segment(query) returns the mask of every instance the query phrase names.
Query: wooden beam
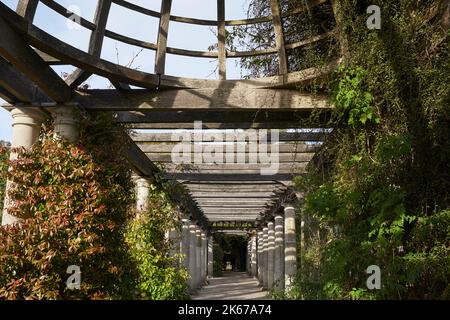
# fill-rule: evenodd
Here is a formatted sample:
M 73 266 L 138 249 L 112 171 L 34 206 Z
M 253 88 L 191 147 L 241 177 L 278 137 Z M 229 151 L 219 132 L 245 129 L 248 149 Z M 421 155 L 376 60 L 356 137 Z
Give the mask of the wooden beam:
M 167 132 L 145 133 L 132 133 L 131 138 L 136 142 L 142 142 L 139 144 L 145 148 L 147 145 L 142 143 L 157 142 L 175 143 L 182 142 L 187 144 L 191 144 L 200 142 L 209 146 L 208 143 L 210 141 L 216 145 L 220 145 L 226 142 L 234 142 L 235 145 L 241 143 L 249 141 L 249 137 L 258 139 L 258 144 L 269 143 L 269 146 L 263 145 L 263 147 L 269 147 L 272 140 L 271 131 L 259 131 L 255 130 L 249 131 L 233 131 L 226 135 L 224 131 L 214 131 L 204 130 L 200 133 L 204 135 L 203 139 L 195 142 L 194 137 L 195 131 L 179 131 Z M 328 133 L 323 130 L 319 131 L 319 130 L 308 129 L 308 131 L 296 132 L 278 132 L 275 142 L 322 141 Z M 301 143 L 298 150 L 313 150 L 308 146 L 302 143 Z M 216 140 L 210 136 L 215 133 L 218 134 L 222 140 Z M 184 134 L 187 134 L 191 140 L 184 141 Z
M 7 61 L 0 56 L 0 86 L 11 95 L 10 96 L 15 97 L 14 102 L 32 103 L 35 102 L 50 102 L 51 100 L 35 85 L 22 74 L 17 70 Z
M 40 0 L 19 0 L 19 1 L 16 8 L 16 12 L 26 20 L 26 21 L 31 22 L 33 21 L 37 8 L 39 1 Z
M 256 123 L 254 122 L 266 123 L 275 125 L 281 122 L 287 122 L 291 123 L 291 128 L 312 128 L 311 122 L 308 118 L 311 112 L 303 110 L 280 111 L 272 110 L 263 110 L 259 111 L 253 110 L 228 111 L 226 110 L 216 111 L 202 110 L 198 111 L 194 110 L 185 110 L 170 109 L 165 111 L 121 111 L 114 113 L 118 123 L 126 124 L 139 122 L 154 123 L 167 123 L 169 124 L 181 122 L 191 122 L 191 126 L 195 129 L 206 126 L 210 123 L 221 123 L 224 127 L 231 124 L 239 129 L 245 128 L 246 123 Z M 323 112 L 321 117 L 314 121 L 314 127 L 319 128 L 324 126 L 329 116 L 329 112 Z M 306 122 L 309 126 L 304 126 Z
M 280 153 L 277 160 L 281 163 L 285 163 L 304 162 L 310 161 L 313 157 L 315 153 Z M 171 154 L 165 154 L 157 153 L 155 154 L 151 153 L 147 153 L 147 155 L 152 162 L 157 163 L 169 163 L 173 162 L 173 158 Z M 249 159 L 260 159 L 260 155 L 256 153 L 250 153 L 245 154 L 234 154 L 232 159 L 235 163 L 239 159 L 243 159 L 247 162 L 249 162 Z M 230 154 L 226 154 L 222 158 L 225 164 L 227 159 L 230 159 Z M 191 154 L 191 159 L 194 159 L 194 153 Z
M 302 93 L 298 90 L 265 89 L 252 87 L 240 86 L 238 87 L 226 87 L 215 89 L 192 89 L 155 91 L 143 90 L 134 90 L 127 92 L 116 92 L 112 90 L 91 90 L 87 92 L 80 92 L 76 99 L 80 103 L 88 110 L 97 111 L 133 111 L 156 110 L 198 110 L 202 109 L 211 110 L 245 110 L 249 109 L 258 110 L 275 110 L 279 111 L 286 110 L 294 110 L 311 111 L 315 109 L 327 109 L 332 107 L 327 97 L 320 95 L 315 96 L 311 94 Z
M 288 129 L 299 128 L 300 124 L 299 121 L 257 122 L 207 122 L 203 121 L 202 124 L 203 129 L 276 129 Z M 163 123 L 157 122 L 159 123 L 125 123 L 126 127 L 132 129 L 194 129 L 194 122 Z
M 275 34 L 275 39 L 278 55 L 279 75 L 286 75 L 288 72 L 288 67 L 286 51 L 285 47 L 285 43 L 283 27 L 281 17 L 279 1 L 277 0 L 270 0 L 271 9 L 272 13 L 272 20 L 274 28 Z
M 111 0 L 98 0 L 94 19 L 95 29 L 91 34 L 88 50 L 88 52 L 91 56 L 99 58 L 101 54 L 105 31 L 110 10 L 111 6 Z M 92 73 L 82 69 L 77 68 L 66 80 L 66 82 L 71 88 L 75 88 L 80 85 L 90 77 Z
M 302 174 L 280 174 L 263 176 L 259 174 L 247 174 L 243 173 L 239 174 L 234 173 L 228 174 L 221 174 L 217 173 L 213 174 L 201 173 L 195 173 L 180 172 L 176 173 L 166 173 L 162 175 L 166 178 L 170 180 L 197 181 L 202 181 L 206 180 L 213 181 L 234 181 L 238 180 L 251 181 L 277 181 L 275 182 L 291 181 L 293 177 Z
M 172 0 L 162 0 L 161 7 L 161 15 L 159 24 L 159 28 L 157 42 L 157 48 L 155 58 L 155 73 L 159 75 L 165 74 L 166 55 L 167 49 L 167 41 L 169 29 L 170 15 Z
M 65 83 L 40 57 L 8 24 L 4 19 L 0 17 L 0 54 L 10 62 L 22 73 L 40 88 L 51 98 L 57 102 L 67 102 L 71 97 L 72 91 Z
M 225 0 L 217 0 L 217 14 L 218 28 L 217 32 L 218 36 L 218 62 L 219 80 L 226 80 L 226 63 L 227 59 L 226 46 L 226 40 L 225 17 Z

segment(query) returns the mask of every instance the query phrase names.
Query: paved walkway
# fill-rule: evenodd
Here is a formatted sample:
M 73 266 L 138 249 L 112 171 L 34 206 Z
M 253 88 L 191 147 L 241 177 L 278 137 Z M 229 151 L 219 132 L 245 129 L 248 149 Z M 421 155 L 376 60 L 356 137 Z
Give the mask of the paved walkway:
M 258 281 L 255 279 L 250 277 L 244 272 L 224 272 L 223 277 L 211 278 L 208 280 L 209 284 L 204 287 L 191 297 L 194 300 L 269 300 L 268 293 L 267 291 L 262 291 L 261 287 L 258 286 Z

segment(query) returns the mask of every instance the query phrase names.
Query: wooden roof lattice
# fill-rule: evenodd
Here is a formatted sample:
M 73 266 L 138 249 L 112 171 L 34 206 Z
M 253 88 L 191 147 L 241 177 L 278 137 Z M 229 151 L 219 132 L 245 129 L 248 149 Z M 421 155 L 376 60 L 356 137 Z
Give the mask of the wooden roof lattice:
M 279 0 L 268 0 L 272 14 L 267 16 L 236 20 L 226 20 L 226 0 L 217 0 L 217 20 L 207 20 L 179 16 L 171 14 L 172 0 L 161 0 L 161 11 L 154 11 L 124 0 L 98 0 L 92 22 L 77 15 L 54 0 L 19 0 L 16 12 L 0 1 L 0 96 L 11 105 L 36 106 L 48 111 L 61 105 L 78 107 L 88 112 L 112 112 L 118 121 L 133 129 L 155 129 L 163 131 L 148 133 L 139 132 L 130 136 L 129 159 L 139 173 L 149 177 L 158 172 L 171 181 L 184 186 L 187 195 L 172 195 L 195 219 L 213 227 L 230 222 L 230 228 L 254 226 L 257 219 L 270 216 L 274 208 L 280 206 L 279 198 L 290 192 L 289 186 L 292 177 L 303 172 L 329 131 L 320 129 L 326 121 L 320 118 L 315 126 L 299 132 L 285 132 L 280 135 L 279 149 L 280 167 L 279 173 L 273 176 L 260 176 L 258 164 L 201 164 L 181 167 L 171 163 L 170 151 L 175 142 L 170 137 L 174 129 L 193 130 L 195 121 L 202 121 L 202 129 L 244 129 L 249 130 L 302 128 L 301 121 L 317 109 L 328 110 L 332 108 L 326 96 L 307 94 L 296 89 L 296 85 L 322 76 L 334 70 L 339 61 L 331 61 L 325 66 L 290 72 L 286 52 L 334 37 L 333 30 L 299 41 L 287 42 L 284 34 L 283 19 L 330 2 L 330 0 L 308 0 L 305 4 L 287 11 L 281 11 Z M 58 14 L 78 24 L 90 32 L 88 51 L 83 51 L 53 36 L 33 24 L 38 5 L 44 5 Z M 153 43 L 143 41 L 109 30 L 107 26 L 112 5 L 159 19 L 157 42 Z M 226 48 L 226 27 L 249 25 L 271 22 L 275 36 L 275 46 L 266 49 L 247 51 L 234 51 Z M 103 42 L 107 38 L 155 52 L 155 66 L 153 74 L 133 69 L 102 59 Z M 167 46 L 171 22 L 217 28 L 217 45 L 215 51 L 198 51 Z M 271 55 L 277 56 L 279 74 L 275 76 L 240 80 L 227 80 L 227 59 Z M 217 59 L 218 80 L 197 79 L 166 75 L 167 54 L 191 57 Z M 79 86 L 93 75 L 106 77 L 115 88 L 100 90 L 80 90 Z M 52 69 L 52 65 L 71 65 L 77 68 L 64 80 Z M 252 153 L 247 147 L 242 153 L 247 156 Z

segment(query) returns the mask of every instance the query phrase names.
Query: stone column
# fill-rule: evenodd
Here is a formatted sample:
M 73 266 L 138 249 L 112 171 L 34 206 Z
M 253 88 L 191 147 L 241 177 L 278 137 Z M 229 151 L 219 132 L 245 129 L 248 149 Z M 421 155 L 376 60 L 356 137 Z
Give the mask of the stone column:
M 296 241 L 295 218 L 295 208 L 291 205 L 286 205 L 284 209 L 285 223 L 284 228 L 285 260 L 285 291 L 289 294 L 294 279 L 297 271 L 297 262 Z
M 263 233 L 262 231 L 258 231 L 257 236 L 257 266 L 258 280 L 260 285 L 263 285 L 263 238 Z
M 213 256 L 213 238 L 211 235 L 208 239 L 208 260 L 207 275 L 210 277 L 214 276 L 213 275 L 213 270 L 214 264 L 213 266 L 214 261 Z
M 171 257 L 176 257 L 180 252 L 180 233 L 178 229 L 174 228 L 175 229 L 170 230 L 168 234 L 168 238 L 170 242 L 171 248 L 169 253 Z
M 274 254 L 275 244 L 274 227 L 274 223 L 269 221 L 268 226 L 268 250 L 267 248 L 268 262 L 267 266 L 268 272 L 268 277 L 267 275 L 268 281 L 268 288 L 269 290 L 273 288 L 274 280 Z
M 203 230 L 201 234 L 202 246 L 202 251 L 201 262 L 202 270 L 201 285 L 204 285 L 206 281 L 207 271 L 208 259 L 207 255 L 208 251 L 207 237 L 205 232 Z
M 257 250 L 256 239 L 256 235 L 254 234 L 251 239 L 251 276 L 256 277 L 257 275 Z
M 181 258 L 182 263 L 181 265 L 188 270 L 189 270 L 189 257 L 190 237 L 189 224 L 189 220 L 187 219 L 182 219 L 182 227 L 181 246 L 180 251 L 182 255 Z
M 277 215 L 275 218 L 275 242 L 274 261 L 275 265 L 274 266 L 274 284 L 276 290 L 284 290 L 284 246 L 283 231 L 283 227 L 284 221 L 283 216 Z
M 78 138 L 79 134 L 79 117 L 77 114 L 77 110 L 75 106 L 57 106 L 53 112 L 54 122 L 54 126 L 55 134 L 60 137 L 65 139 L 72 143 L 76 142 Z
M 201 230 L 197 225 L 196 232 L 196 267 L 197 265 L 196 273 L 197 277 L 196 278 L 196 288 L 198 288 L 201 286 L 202 268 L 202 261 L 201 263 L 202 252 L 201 248 L 202 244 L 201 234 Z
M 190 237 L 189 258 L 189 270 L 190 278 L 189 285 L 191 290 L 195 290 L 196 289 L 197 277 L 197 262 L 196 258 L 197 252 L 196 254 L 197 248 L 197 238 L 196 231 L 197 227 L 192 221 L 189 226 Z
M 138 212 L 144 212 L 148 210 L 149 209 L 148 205 L 149 191 L 150 185 L 149 181 L 145 178 L 139 176 L 136 180 L 136 208 Z
M 41 126 L 47 115 L 39 109 L 34 107 L 17 107 L 10 111 L 13 119 L 12 128 L 12 135 L 11 148 L 18 148 L 22 147 L 29 150 L 38 140 Z M 7 209 L 10 204 L 8 198 L 5 196 L 2 220 L 2 225 L 11 225 L 19 221 L 17 218 L 7 213 Z M 11 151 L 9 159 L 14 160 L 17 158 L 17 154 Z M 11 187 L 11 183 L 7 181 L 6 190 L 7 190 Z
M 268 286 L 268 227 L 264 227 L 263 230 L 263 260 L 263 289 L 267 290 Z

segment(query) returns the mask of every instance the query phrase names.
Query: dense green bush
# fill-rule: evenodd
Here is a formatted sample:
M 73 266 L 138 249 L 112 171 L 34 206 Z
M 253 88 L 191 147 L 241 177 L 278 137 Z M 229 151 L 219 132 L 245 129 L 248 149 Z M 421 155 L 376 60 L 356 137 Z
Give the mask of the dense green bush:
M 297 291 L 300 298 L 343 299 L 449 299 L 450 285 L 450 224 L 448 219 L 450 204 L 450 143 L 448 139 L 450 125 L 450 51 L 447 31 L 443 32 L 441 25 L 445 9 L 440 1 L 416 1 L 372 3 L 380 5 L 383 13 L 383 25 L 380 31 L 368 31 L 365 27 L 367 2 L 362 2 L 355 6 L 353 1 L 339 1 L 343 16 L 340 31 L 348 46 L 347 67 L 336 73 L 336 84 L 331 90 L 337 110 L 330 126 L 334 127 L 334 132 L 306 176 L 297 180 L 297 189 L 308 192 L 298 217 L 305 221 L 305 241 L 301 246 Z M 372 264 L 380 266 L 382 285 L 381 290 L 367 290 L 365 269 Z
M 151 185 L 151 191 L 149 199 L 149 210 L 145 212 L 140 212 L 137 217 L 130 222 L 127 229 L 126 238 L 132 258 L 136 261 L 138 272 L 137 285 L 140 299 L 162 300 L 177 299 L 184 299 L 188 298 L 187 289 L 187 281 L 188 275 L 187 271 L 179 265 L 180 258 L 179 254 L 171 255 L 171 248 L 174 244 L 164 237 L 166 232 L 174 228 L 180 230 L 180 224 L 165 192 L 161 190 L 154 185 Z
M 133 265 L 129 258 L 123 235 L 123 227 L 127 220 L 128 210 L 133 200 L 131 192 L 130 174 L 121 155 L 121 141 L 113 134 L 98 136 L 97 141 L 102 145 L 115 150 L 114 154 L 103 149 L 95 147 L 82 137 L 85 147 L 71 145 L 65 141 L 54 139 L 51 132 L 43 135 L 39 143 L 30 151 L 21 151 L 18 160 L 12 162 L 8 176 L 14 184 L 8 194 L 13 204 L 9 209 L 9 213 L 20 218 L 21 224 L 0 228 L 0 296 L 7 299 L 98 299 L 132 297 L 134 285 Z M 65 284 L 69 276 L 66 272 L 70 265 L 80 266 L 81 272 L 81 286 L 79 290 L 69 290 Z M 90 132 L 91 125 L 95 129 L 103 120 L 90 122 L 85 132 Z
M 9 152 L 9 150 L 3 146 L 0 145 L 0 209 L 3 209 L 4 194 L 6 187 L 6 178 L 8 166 Z
M 213 276 L 216 277 L 221 277 L 223 274 L 223 262 L 224 254 L 223 250 L 219 244 L 214 243 L 213 252 Z

